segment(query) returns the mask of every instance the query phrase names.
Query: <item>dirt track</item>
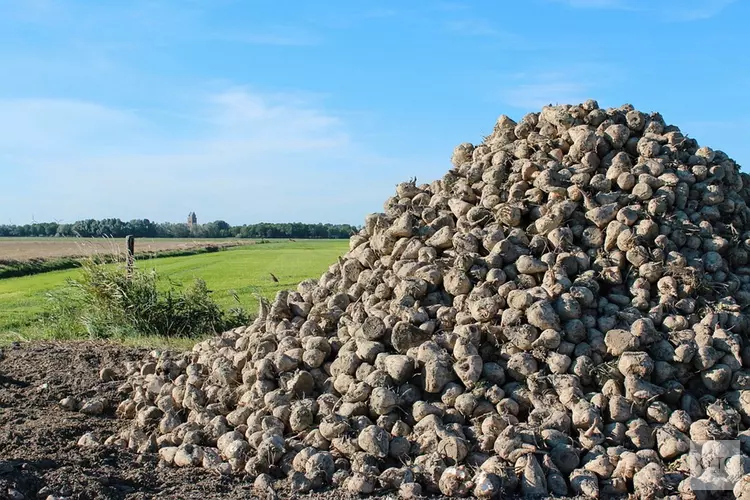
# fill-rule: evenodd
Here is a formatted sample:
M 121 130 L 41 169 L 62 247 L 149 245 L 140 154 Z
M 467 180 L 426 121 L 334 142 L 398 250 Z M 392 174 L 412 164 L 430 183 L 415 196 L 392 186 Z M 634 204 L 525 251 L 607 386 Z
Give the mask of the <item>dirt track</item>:
M 0 238 L 0 255 L 5 259 L 23 261 L 34 259 L 79 258 L 95 255 L 125 255 L 124 239 L 92 238 Z M 153 238 L 142 238 L 136 240 L 136 254 L 187 250 L 209 246 L 229 247 L 254 243 L 250 240 L 224 239 L 191 239 Z
M 148 350 L 127 348 L 102 342 L 68 342 L 64 343 L 34 343 L 11 346 L 3 349 L 0 358 L 0 499 L 13 498 L 14 490 L 27 499 L 47 498 L 92 499 L 135 499 L 158 498 L 193 499 L 240 499 L 255 498 L 251 482 L 242 477 L 221 477 L 201 469 L 178 469 L 159 466 L 157 456 L 138 456 L 125 450 L 105 447 L 90 449 L 77 447 L 78 438 L 87 432 L 106 437 L 120 430 L 127 422 L 115 419 L 112 407 L 103 416 L 91 417 L 61 409 L 57 402 L 67 396 L 86 397 L 102 396 L 115 405 L 120 400 L 116 390 L 122 381 L 102 383 L 98 377 L 99 368 L 104 365 L 121 367 L 125 361 L 139 359 L 147 354 Z M 351 497 L 341 491 L 306 495 L 307 499 L 323 498 L 341 500 Z M 279 492 L 278 498 L 290 498 L 290 495 Z

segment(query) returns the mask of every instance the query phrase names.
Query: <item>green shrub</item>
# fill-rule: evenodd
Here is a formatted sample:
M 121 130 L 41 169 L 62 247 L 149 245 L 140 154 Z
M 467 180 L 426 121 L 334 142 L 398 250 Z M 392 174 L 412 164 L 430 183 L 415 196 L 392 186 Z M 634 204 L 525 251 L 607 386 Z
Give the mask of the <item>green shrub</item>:
M 55 330 L 55 337 L 72 337 L 85 335 L 91 338 L 119 338 L 140 335 L 158 335 L 168 337 L 196 337 L 217 333 L 248 323 L 249 317 L 241 306 L 225 311 L 213 300 L 205 282 L 199 279 L 184 287 L 170 281 L 168 288 L 160 287 L 160 279 L 156 270 L 142 271 L 135 268 L 129 277 L 123 265 L 105 266 L 90 258 L 83 262 L 81 279 L 70 280 L 65 290 L 49 295 L 50 306 L 44 320 L 46 328 Z

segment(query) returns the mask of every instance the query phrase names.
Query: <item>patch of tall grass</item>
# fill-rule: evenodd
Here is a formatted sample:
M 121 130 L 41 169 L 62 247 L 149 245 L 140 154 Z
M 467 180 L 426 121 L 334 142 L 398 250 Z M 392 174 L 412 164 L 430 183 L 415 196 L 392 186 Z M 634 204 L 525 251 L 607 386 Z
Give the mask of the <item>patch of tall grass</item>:
M 167 286 L 162 285 L 163 279 L 155 269 L 146 270 L 134 269 L 129 275 L 123 263 L 107 266 L 93 259 L 84 259 L 82 263 L 82 273 L 78 279 L 69 279 L 65 287 L 47 293 L 48 306 L 41 320 L 42 326 L 52 338 L 122 339 L 131 337 L 150 336 L 193 338 L 214 334 L 249 323 L 250 318 L 234 296 L 238 306 L 224 310 L 215 302 L 205 282 L 198 278 L 185 285 L 169 281 Z

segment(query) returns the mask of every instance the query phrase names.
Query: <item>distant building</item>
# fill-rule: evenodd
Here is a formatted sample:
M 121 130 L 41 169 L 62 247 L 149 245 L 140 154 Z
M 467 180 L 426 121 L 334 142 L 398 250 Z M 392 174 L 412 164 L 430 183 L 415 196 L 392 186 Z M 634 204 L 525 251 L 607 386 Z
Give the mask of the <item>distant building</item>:
M 188 216 L 187 223 L 188 228 L 191 229 L 195 226 L 197 226 L 197 217 L 195 213 L 196 212 L 191 212 Z

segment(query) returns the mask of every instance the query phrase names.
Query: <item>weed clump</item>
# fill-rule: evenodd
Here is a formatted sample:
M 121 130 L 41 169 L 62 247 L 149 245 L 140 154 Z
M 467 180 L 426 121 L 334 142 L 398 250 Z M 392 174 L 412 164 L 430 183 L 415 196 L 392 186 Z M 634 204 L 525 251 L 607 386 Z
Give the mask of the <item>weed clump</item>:
M 132 336 L 154 336 L 192 338 L 218 333 L 249 322 L 249 316 L 240 306 L 224 311 L 213 299 L 205 282 L 197 278 L 185 287 L 170 281 L 166 287 L 156 270 L 145 271 L 135 268 L 129 275 L 123 265 L 106 266 L 92 259 L 83 260 L 81 278 L 68 281 L 68 286 L 61 291 L 49 294 L 50 308 L 43 321 L 49 330 L 58 330 L 54 336 L 64 333 L 67 337 L 85 335 L 91 338 L 120 338 Z

